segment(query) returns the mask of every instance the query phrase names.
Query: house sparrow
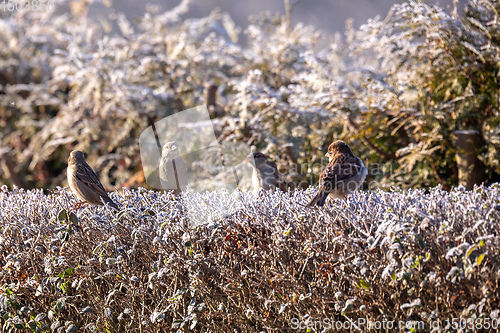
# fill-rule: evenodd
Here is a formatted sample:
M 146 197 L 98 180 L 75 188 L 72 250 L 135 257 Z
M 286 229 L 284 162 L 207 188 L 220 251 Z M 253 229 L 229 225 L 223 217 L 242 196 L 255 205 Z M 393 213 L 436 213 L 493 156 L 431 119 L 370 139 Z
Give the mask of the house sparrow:
M 95 205 L 102 205 L 106 203 L 115 209 L 119 210 L 117 204 L 110 199 L 106 191 L 93 170 L 86 162 L 84 155 L 81 151 L 73 150 L 70 154 L 68 161 L 67 177 L 69 185 L 74 194 L 82 201 L 76 204 L 79 208 L 84 203 L 89 203 Z
M 280 186 L 281 184 L 280 176 L 275 163 L 268 160 L 268 157 L 262 153 L 258 152 L 254 152 L 249 155 L 244 161 L 250 163 L 252 167 L 253 171 L 252 178 L 252 184 L 255 192 L 257 192 L 261 189 L 267 190 L 271 189 L 273 190 Z
M 356 157 L 350 148 L 345 142 L 338 140 L 330 145 L 326 154 L 329 159 L 329 164 L 323 171 L 320 176 L 319 183 L 319 193 L 308 203 L 307 208 L 316 205 L 323 206 L 328 196 L 334 199 L 341 199 L 356 190 L 363 182 L 367 174 L 367 170 L 360 158 Z
M 179 195 L 184 190 L 185 190 L 188 184 L 188 169 L 185 163 L 181 157 L 178 148 L 177 143 L 173 141 L 165 143 L 162 149 L 162 155 L 159 170 L 160 178 L 163 189 L 168 190 L 174 190 L 174 195 Z

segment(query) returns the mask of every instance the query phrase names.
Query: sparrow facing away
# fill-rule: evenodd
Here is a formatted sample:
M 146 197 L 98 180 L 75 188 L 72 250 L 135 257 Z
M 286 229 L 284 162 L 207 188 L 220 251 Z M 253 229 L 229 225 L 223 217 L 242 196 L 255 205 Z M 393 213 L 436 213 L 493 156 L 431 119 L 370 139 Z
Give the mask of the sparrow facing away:
M 281 181 L 277 167 L 275 163 L 268 160 L 268 157 L 262 153 L 258 152 L 254 152 L 249 155 L 244 161 L 250 163 L 252 167 L 253 171 L 252 178 L 252 184 L 255 192 L 257 192 L 261 189 L 268 190 L 274 190 L 281 185 Z
M 185 190 L 188 184 L 188 169 L 179 152 L 177 144 L 174 140 L 165 144 L 162 149 L 162 155 L 159 168 L 159 171 L 161 183 L 164 190 L 174 190 L 174 194 L 178 195 Z
M 320 175 L 319 184 L 319 193 L 306 205 L 309 207 L 316 205 L 323 206 L 328 196 L 334 199 L 341 199 L 356 190 L 363 182 L 367 174 L 367 170 L 360 158 L 356 157 L 348 145 L 343 141 L 339 140 L 332 143 L 329 147 L 326 155 L 329 159 L 329 163 Z
M 112 207 L 117 210 L 119 210 L 117 204 L 110 199 L 106 191 L 93 170 L 86 162 L 84 155 L 81 151 L 73 150 L 70 154 L 68 161 L 67 177 L 69 185 L 74 194 L 82 201 L 76 205 L 80 206 L 86 202 L 95 205 L 102 205 L 107 202 Z

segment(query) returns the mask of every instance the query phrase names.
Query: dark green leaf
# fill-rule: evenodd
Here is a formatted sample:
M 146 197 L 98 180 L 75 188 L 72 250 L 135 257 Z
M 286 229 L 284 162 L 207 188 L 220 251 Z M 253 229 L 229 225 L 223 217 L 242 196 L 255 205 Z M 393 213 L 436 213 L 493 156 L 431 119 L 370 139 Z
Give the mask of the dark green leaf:
M 67 218 L 67 211 L 64 209 L 62 209 L 58 214 L 58 220 L 61 221 L 61 222 L 66 220 Z
M 77 225 L 78 221 L 78 219 L 77 215 L 72 212 L 71 212 L 69 216 L 69 218 L 70 222 L 74 224 L 75 225 Z

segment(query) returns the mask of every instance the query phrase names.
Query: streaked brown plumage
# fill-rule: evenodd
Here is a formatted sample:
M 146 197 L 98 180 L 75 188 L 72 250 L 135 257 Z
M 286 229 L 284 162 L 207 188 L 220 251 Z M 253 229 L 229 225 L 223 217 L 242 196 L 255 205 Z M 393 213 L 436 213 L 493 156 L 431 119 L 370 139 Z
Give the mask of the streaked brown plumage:
M 329 157 L 329 164 L 323 171 L 320 176 L 319 183 L 319 193 L 308 203 L 307 208 L 316 205 L 323 206 L 328 196 L 334 199 L 341 199 L 356 190 L 363 182 L 367 174 L 367 170 L 360 158 L 355 156 L 350 148 L 345 142 L 338 140 L 330 145 L 326 156 Z
M 86 162 L 84 155 L 81 151 L 73 150 L 70 154 L 68 161 L 67 177 L 70 188 L 77 197 L 84 202 L 87 202 L 94 205 L 102 205 L 106 203 L 117 210 L 119 210 L 118 206 L 109 198 L 108 194 L 99 180 L 97 176 L 90 166 Z
M 253 172 L 252 177 L 252 183 L 255 193 L 261 189 L 268 190 L 274 190 L 282 185 L 277 167 L 275 163 L 268 160 L 268 157 L 262 153 L 258 152 L 255 152 L 251 154 L 244 160 L 252 165 Z
M 188 175 L 189 177 L 188 169 L 186 164 L 180 155 L 176 141 L 172 141 L 165 144 L 162 149 L 162 157 L 160 162 L 159 171 L 162 188 L 166 190 L 173 190 L 175 195 L 178 195 L 188 187 Z

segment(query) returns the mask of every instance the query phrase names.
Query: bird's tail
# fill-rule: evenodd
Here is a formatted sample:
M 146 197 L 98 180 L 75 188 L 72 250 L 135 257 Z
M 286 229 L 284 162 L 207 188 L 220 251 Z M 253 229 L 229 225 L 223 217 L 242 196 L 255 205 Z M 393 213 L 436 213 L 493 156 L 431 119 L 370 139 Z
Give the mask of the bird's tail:
M 118 206 L 112 199 L 108 198 L 103 200 L 113 208 L 118 211 L 120 210 Z
M 328 196 L 328 194 L 324 195 L 324 194 L 320 192 L 305 206 L 307 207 L 311 207 L 316 205 L 319 206 L 323 206 Z

